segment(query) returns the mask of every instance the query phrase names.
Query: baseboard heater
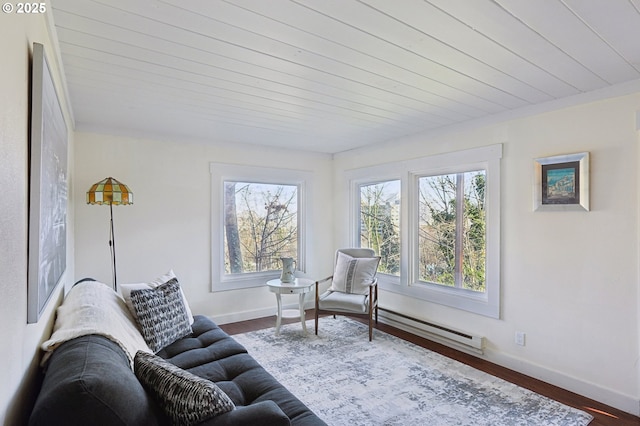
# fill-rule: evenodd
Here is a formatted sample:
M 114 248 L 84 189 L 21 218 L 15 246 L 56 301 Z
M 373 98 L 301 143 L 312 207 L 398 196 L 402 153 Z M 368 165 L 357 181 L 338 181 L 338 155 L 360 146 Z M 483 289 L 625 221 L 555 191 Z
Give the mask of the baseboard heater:
M 483 354 L 484 342 L 484 337 L 474 335 L 420 319 L 413 318 L 407 315 L 396 312 L 383 308 L 379 308 L 379 321 L 397 328 L 459 350 L 476 354 Z

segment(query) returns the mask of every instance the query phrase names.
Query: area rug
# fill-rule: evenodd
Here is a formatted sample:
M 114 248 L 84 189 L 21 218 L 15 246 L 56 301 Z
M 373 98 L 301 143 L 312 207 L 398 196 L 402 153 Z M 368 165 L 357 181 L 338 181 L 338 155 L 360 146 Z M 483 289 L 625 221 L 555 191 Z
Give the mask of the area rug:
M 299 323 L 284 325 L 277 337 L 272 328 L 232 336 L 247 348 L 250 354 L 305 404 L 331 426 L 352 425 L 430 425 L 434 426 L 465 425 L 509 426 L 522 425 L 556 425 L 560 426 L 587 425 L 593 418 L 589 414 L 565 405 L 436 353 L 375 329 L 374 342 L 368 342 L 368 329 L 366 325 L 345 317 L 321 318 L 319 337 L 313 334 L 313 321 L 307 321 L 308 334 L 304 336 Z

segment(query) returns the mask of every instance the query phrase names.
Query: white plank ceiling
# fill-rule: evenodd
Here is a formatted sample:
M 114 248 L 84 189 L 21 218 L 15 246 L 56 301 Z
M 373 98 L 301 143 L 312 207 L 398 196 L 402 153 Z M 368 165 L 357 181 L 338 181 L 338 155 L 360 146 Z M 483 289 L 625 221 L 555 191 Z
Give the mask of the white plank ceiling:
M 260 144 L 330 153 L 338 152 L 593 91 L 640 79 L 640 0 L 51 0 L 65 77 L 77 129 L 154 138 Z

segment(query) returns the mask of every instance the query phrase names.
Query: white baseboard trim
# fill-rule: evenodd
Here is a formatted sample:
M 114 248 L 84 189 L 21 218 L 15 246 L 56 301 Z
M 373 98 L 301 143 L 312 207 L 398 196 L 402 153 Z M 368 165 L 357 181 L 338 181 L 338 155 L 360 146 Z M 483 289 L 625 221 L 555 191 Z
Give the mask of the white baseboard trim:
M 491 349 L 485 347 L 485 354 L 483 358 L 493 363 L 518 372 L 561 388 L 597 401 L 637 416 L 640 416 L 640 399 L 586 381 L 530 362 L 504 353 L 492 351 Z
M 223 315 L 216 315 L 214 314 L 208 315 L 213 321 L 220 325 L 236 322 L 273 316 L 274 320 L 274 328 L 275 326 L 275 319 L 277 308 L 275 307 L 265 308 L 257 310 L 246 311 Z M 299 307 L 298 303 L 289 304 L 283 305 L 282 310 L 297 310 Z M 305 310 L 314 308 L 314 304 L 307 302 L 305 305 Z M 307 320 L 312 319 L 307 315 Z
M 235 312 L 231 314 L 221 315 L 208 315 L 213 321 L 220 325 L 237 322 L 261 318 L 271 316 L 275 316 L 275 312 L 273 308 L 268 308 L 266 309 L 256 310 L 240 312 Z
M 480 358 L 521 373 L 561 388 L 597 401 L 640 417 L 640 399 L 565 374 L 504 353 L 494 351 L 489 348 L 484 348 L 484 355 Z M 260 318 L 273 316 L 275 325 L 275 307 L 256 310 L 240 312 L 223 315 L 208 315 L 218 324 L 224 324 Z M 295 303 L 283 306 L 283 309 L 298 309 L 298 305 Z M 313 308 L 312 304 L 306 303 L 305 309 Z M 307 320 L 312 319 L 307 316 Z

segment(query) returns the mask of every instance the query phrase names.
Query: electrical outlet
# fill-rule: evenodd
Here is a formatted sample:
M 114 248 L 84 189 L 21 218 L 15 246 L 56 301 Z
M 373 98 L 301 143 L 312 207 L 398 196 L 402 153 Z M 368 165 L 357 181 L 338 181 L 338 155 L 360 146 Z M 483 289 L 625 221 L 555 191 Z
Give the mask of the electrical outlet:
M 521 346 L 525 346 L 525 341 L 526 335 L 524 332 L 520 331 L 516 331 L 515 336 L 515 342 L 516 344 Z

